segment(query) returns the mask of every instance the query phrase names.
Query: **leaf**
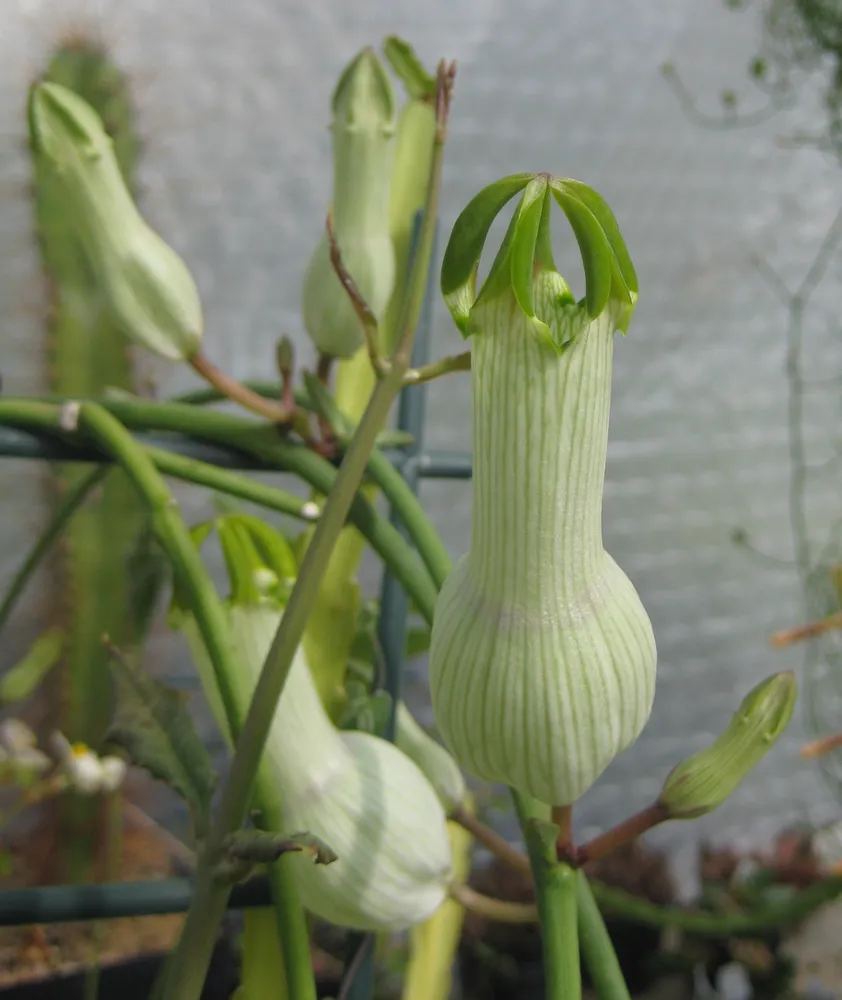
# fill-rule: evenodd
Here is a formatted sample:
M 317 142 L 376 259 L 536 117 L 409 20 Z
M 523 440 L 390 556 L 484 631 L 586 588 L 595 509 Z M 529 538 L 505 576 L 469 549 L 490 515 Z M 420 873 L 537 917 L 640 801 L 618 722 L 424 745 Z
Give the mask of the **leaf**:
M 337 860 L 337 855 L 329 846 L 312 834 L 303 832 L 288 835 L 258 830 L 241 830 L 226 837 L 225 850 L 228 860 L 256 864 L 267 864 L 272 863 L 285 853 L 296 852 L 308 853 L 316 864 L 327 865 Z
M 209 755 L 197 732 L 187 706 L 187 696 L 156 680 L 141 667 L 112 650 L 111 664 L 115 679 L 116 695 L 115 717 L 106 735 L 107 740 L 123 748 L 133 763 L 144 769 L 153 777 L 164 782 L 187 802 L 193 818 L 196 839 L 202 839 L 207 832 L 211 803 L 217 780 Z
M 383 49 L 385 57 L 395 74 L 402 82 L 410 98 L 414 99 L 433 98 L 436 92 L 436 79 L 426 71 L 410 44 L 397 36 L 391 35 L 385 39 Z
M 64 634 L 61 629 L 53 628 L 40 635 L 31 646 L 24 658 L 5 672 L 0 682 L 0 704 L 7 705 L 22 701 L 32 693 L 50 670 L 59 662 L 64 646 Z

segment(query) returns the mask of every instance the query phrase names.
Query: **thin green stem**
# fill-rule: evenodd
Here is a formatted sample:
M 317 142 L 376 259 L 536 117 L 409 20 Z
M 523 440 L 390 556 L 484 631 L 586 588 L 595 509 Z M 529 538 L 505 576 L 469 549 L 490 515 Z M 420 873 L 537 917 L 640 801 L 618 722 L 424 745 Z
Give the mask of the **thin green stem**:
M 235 685 L 230 680 L 237 672 L 237 659 L 229 633 L 222 602 L 204 566 L 199 553 L 179 512 L 177 502 L 158 472 L 151 459 L 118 420 L 96 403 L 85 402 L 80 405 L 78 415 L 79 430 L 94 439 L 112 459 L 120 463 L 150 510 L 153 531 L 172 564 L 174 574 L 189 600 L 199 628 L 206 643 L 226 713 L 234 728 L 243 715 L 244 706 L 238 704 Z
M 145 450 L 159 471 L 170 476 L 251 502 L 266 508 L 306 521 L 315 521 L 319 515 L 318 508 L 312 503 L 275 487 L 269 486 L 231 471 L 157 447 L 146 447 Z
M 547 1000 L 581 1000 L 581 978 L 578 935 L 577 908 L 577 872 L 566 863 L 557 861 L 555 836 L 541 829 L 546 822 L 537 805 L 513 790 L 512 795 L 525 840 L 532 869 L 541 927 L 543 959 Z
M 328 461 L 304 446 L 285 441 L 271 428 L 238 416 L 180 403 L 160 403 L 134 399 L 130 400 L 97 400 L 100 405 L 131 430 L 169 432 L 190 435 L 200 440 L 239 449 L 264 463 L 268 470 L 275 469 L 295 474 L 323 496 L 329 494 L 338 473 Z M 374 551 L 387 565 L 427 620 L 431 621 L 437 595 L 437 590 L 417 555 L 395 527 L 363 497 L 358 495 L 351 506 L 349 519 L 366 539 Z M 45 401 L 8 397 L 0 400 L 0 424 L 38 429 L 59 435 L 56 417 L 57 407 L 63 400 Z
M 408 371 L 405 380 L 405 385 L 415 385 L 430 381 L 449 373 L 471 371 L 471 354 L 468 350 L 457 355 L 448 356 L 419 368 Z
M 222 603 L 183 521 L 173 498 L 149 457 L 121 424 L 96 403 L 82 403 L 78 416 L 80 429 L 88 433 L 120 464 L 150 508 L 153 531 L 171 561 L 175 577 L 187 596 L 214 670 L 215 678 L 232 732 L 238 732 L 244 712 L 230 678 L 236 677 L 237 663 Z M 231 887 L 213 879 L 214 853 L 222 838 L 211 841 L 198 874 L 194 904 L 189 912 L 182 941 L 190 941 L 189 928 L 199 926 L 200 932 L 197 936 L 204 950 L 187 951 L 188 962 L 179 946 L 167 973 L 165 995 L 181 998 L 198 997 L 202 989 L 219 922 L 224 912 Z M 284 897 L 275 901 L 284 910 L 285 938 L 299 946 L 304 942 L 304 957 L 296 953 L 289 968 L 293 996 L 306 1000 L 316 997 L 306 938 L 306 927 L 303 911 L 293 893 L 295 888 L 288 881 L 283 885 Z M 253 780 L 245 794 L 242 815 L 236 826 L 243 822 L 251 797 Z M 298 972 L 298 981 L 293 984 L 292 971 Z M 294 926 L 297 922 L 302 929 L 297 933 Z
M 402 520 L 437 588 L 441 588 L 452 567 L 450 556 L 419 500 L 404 477 L 381 451 L 375 449 L 369 457 L 367 471 L 369 479 L 381 490 L 395 512 Z M 325 389 L 319 389 L 310 381 L 311 394 L 310 403 L 329 423 L 336 434 L 340 445 L 346 447 L 353 438 L 355 426 Z
M 613 944 L 609 935 L 589 882 L 583 871 L 577 873 L 577 893 L 579 938 L 583 955 L 593 983 L 600 1000 L 630 1000 L 630 995 Z
M 441 169 L 441 148 L 444 138 L 451 77 L 442 67 L 439 76 L 439 125 L 433 169 L 419 242 L 422 249 L 413 268 L 402 325 L 403 334 L 391 360 L 390 370 L 375 388 L 355 436 L 346 453 L 308 547 L 282 619 L 263 666 L 239 738 L 211 831 L 210 845 L 220 845 L 229 833 L 239 828 L 245 820 L 266 741 L 288 673 L 336 541 L 349 514 L 379 432 L 400 389 L 410 363 L 413 337 L 421 306 L 434 233 Z M 190 909 L 164 989 L 165 1000 L 197 1000 L 217 933 L 220 916 L 231 887 L 214 885 L 205 873 L 210 865 L 202 864 L 197 885 L 197 897 Z M 289 989 L 295 1000 L 309 1000 L 314 994 L 312 975 L 299 988 L 297 968 L 288 963 Z
M 73 515 L 81 506 L 89 494 L 103 479 L 109 470 L 108 466 L 97 466 L 74 486 L 62 503 L 60 508 L 35 543 L 12 580 L 0 605 L 0 632 L 6 624 L 18 600 L 38 565 L 61 534 Z

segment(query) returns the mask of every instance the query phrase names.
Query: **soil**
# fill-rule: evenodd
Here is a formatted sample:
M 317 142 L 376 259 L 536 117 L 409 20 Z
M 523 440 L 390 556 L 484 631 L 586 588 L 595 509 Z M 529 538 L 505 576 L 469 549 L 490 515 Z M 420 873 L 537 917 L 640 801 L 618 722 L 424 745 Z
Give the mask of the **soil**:
M 0 988 L 80 971 L 88 966 L 98 956 L 102 967 L 139 956 L 164 954 L 171 949 L 178 937 L 184 917 L 173 915 L 116 919 L 107 921 L 0 928 Z M 165 835 L 150 824 L 139 825 L 129 812 L 124 817 L 123 851 L 116 881 L 141 881 L 165 878 L 174 875 L 172 852 Z M 8 845 L 12 859 L 12 870 L 0 883 L 0 889 L 43 884 L 43 871 L 49 870 L 48 862 L 55 849 L 52 825 L 40 823 Z

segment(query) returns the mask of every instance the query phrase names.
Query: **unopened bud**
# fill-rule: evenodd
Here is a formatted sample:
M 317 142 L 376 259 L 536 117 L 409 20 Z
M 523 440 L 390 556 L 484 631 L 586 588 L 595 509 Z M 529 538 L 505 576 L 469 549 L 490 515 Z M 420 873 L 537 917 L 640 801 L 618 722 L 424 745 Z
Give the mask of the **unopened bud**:
M 343 72 L 333 96 L 333 161 L 334 169 L 332 207 L 335 235 L 344 266 L 369 309 L 379 319 L 388 304 L 395 278 L 395 255 L 389 227 L 389 183 L 392 164 L 395 110 L 393 88 L 385 70 L 372 49 L 364 49 Z M 304 278 L 302 306 L 304 324 L 320 354 L 349 359 L 363 345 L 364 333 L 358 316 L 332 265 L 328 236 L 323 232 L 310 260 Z
M 140 345 L 170 361 L 181 361 L 198 352 L 204 324 L 197 287 L 183 259 L 145 222 L 134 203 L 123 178 L 111 141 L 97 113 L 79 96 L 58 84 L 40 83 L 32 88 L 29 106 L 29 128 L 34 149 L 46 168 L 51 170 L 67 198 L 63 208 L 87 258 L 100 291 L 127 337 Z
M 692 819 L 711 812 L 724 802 L 772 747 L 788 725 L 797 699 L 796 677 L 790 672 L 782 672 L 764 680 L 747 695 L 725 730 L 710 746 L 677 765 L 666 778 L 659 800 L 668 810 L 671 819 Z

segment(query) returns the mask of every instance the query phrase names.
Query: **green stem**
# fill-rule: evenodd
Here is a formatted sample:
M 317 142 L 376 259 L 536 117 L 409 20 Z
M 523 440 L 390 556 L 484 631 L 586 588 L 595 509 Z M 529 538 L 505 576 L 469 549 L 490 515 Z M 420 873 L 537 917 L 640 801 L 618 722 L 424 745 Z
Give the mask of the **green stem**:
M 221 601 L 176 506 L 175 501 L 149 458 L 121 424 L 96 403 L 83 403 L 79 411 L 79 427 L 90 434 L 123 468 L 150 508 L 153 530 L 172 563 L 174 575 L 186 594 L 214 669 L 215 678 L 232 732 L 239 732 L 244 707 L 238 703 L 236 688 L 230 680 L 236 676 L 237 664 Z M 213 879 L 213 862 L 222 837 L 212 841 L 198 875 L 194 904 L 189 912 L 182 940 L 188 939 L 189 927 L 210 928 L 207 955 L 199 954 L 195 961 L 184 962 L 180 947 L 168 971 L 165 990 L 174 997 L 200 996 L 219 924 L 226 906 L 231 887 Z M 275 902 L 284 912 L 284 943 L 306 944 L 306 926 L 303 911 L 293 895 L 294 888 L 288 879 L 283 884 L 284 896 Z M 291 990 L 297 1000 L 309 1000 L 316 995 L 307 946 L 303 955 L 294 954 L 289 965 Z M 225 832 L 235 829 L 244 821 L 252 793 L 253 779 L 241 799 L 242 813 L 235 826 L 228 827 Z
M 265 463 L 266 467 L 295 474 L 322 495 L 329 494 L 338 473 L 329 462 L 302 445 L 287 442 L 279 438 L 275 431 L 251 420 L 186 404 L 150 402 L 139 400 L 97 400 L 101 407 L 133 431 L 165 431 L 190 435 L 204 441 L 237 448 Z M 418 556 L 393 526 L 363 497 L 357 496 L 351 507 L 349 518 L 392 572 L 427 620 L 431 621 L 437 593 Z M 59 433 L 56 416 L 61 399 L 49 401 L 8 397 L 0 400 L 0 424 L 19 427 L 33 427 L 55 434 Z
M 20 596 L 38 565 L 62 532 L 74 514 L 84 502 L 90 491 L 100 483 L 110 469 L 106 466 L 98 466 L 75 484 L 42 534 L 37 540 L 10 584 L 0 607 L 0 631 L 5 626 Z
M 449 373 L 471 371 L 471 354 L 468 350 L 457 355 L 447 356 L 437 361 L 409 371 L 406 376 L 405 385 L 415 385 L 430 381 Z
M 441 587 L 451 568 L 452 564 L 447 550 L 420 502 L 405 478 L 382 452 L 375 449 L 369 458 L 367 471 L 369 479 L 382 491 L 393 509 L 401 519 L 414 542 L 437 588 Z M 352 440 L 355 428 L 353 423 L 333 398 L 325 391 L 313 395 L 312 404 L 331 425 L 337 435 L 341 445 L 346 446 Z
M 577 894 L 579 938 L 583 954 L 595 988 L 600 1000 L 630 1000 L 630 995 L 613 944 L 609 935 L 589 882 L 584 872 L 580 870 L 577 874 Z
M 320 513 L 311 503 L 275 487 L 269 486 L 228 470 L 157 447 L 146 447 L 145 450 L 159 471 L 167 475 L 252 502 L 263 507 L 306 521 L 315 521 Z
M 577 913 L 577 874 L 570 866 L 557 860 L 555 836 L 545 836 L 540 827 L 543 818 L 534 804 L 513 790 L 512 795 L 526 842 L 534 879 L 541 929 L 546 995 L 547 1000 L 581 1000 L 581 981 Z
M 265 661 L 238 741 L 211 833 L 210 845 L 220 845 L 229 833 L 239 828 L 246 818 L 259 765 L 279 699 L 335 543 L 350 512 L 378 434 L 399 391 L 410 364 L 413 339 L 420 312 L 434 236 L 441 175 L 442 150 L 449 93 L 449 80 L 443 68 L 440 74 L 438 128 L 433 167 L 419 242 L 420 250 L 412 273 L 402 319 L 400 340 L 392 356 L 389 372 L 376 386 L 354 439 L 347 451 L 309 545 L 280 624 Z M 165 986 L 165 1000 L 197 1000 L 216 937 L 221 912 L 231 888 L 213 885 L 205 875 L 198 884 L 204 890 L 191 907 Z M 296 1000 L 309 1000 L 314 994 L 312 975 L 302 991 L 296 981 L 297 969 L 288 964 L 289 988 Z
M 417 497 L 393 464 L 378 448 L 370 455 L 367 472 L 368 477 L 380 490 L 403 522 L 436 586 L 440 588 L 452 566 L 447 550 Z M 341 411 L 337 400 L 333 400 L 334 406 L 329 414 L 325 414 L 340 438 L 340 443 L 347 445 L 353 434 L 353 425 Z M 219 392 L 202 389 L 179 397 L 178 402 L 202 405 L 219 401 L 223 398 Z M 255 392 L 275 398 L 280 391 L 279 383 L 257 381 L 247 383 Z M 306 392 L 296 393 L 296 403 L 304 408 L 315 409 L 314 403 Z

